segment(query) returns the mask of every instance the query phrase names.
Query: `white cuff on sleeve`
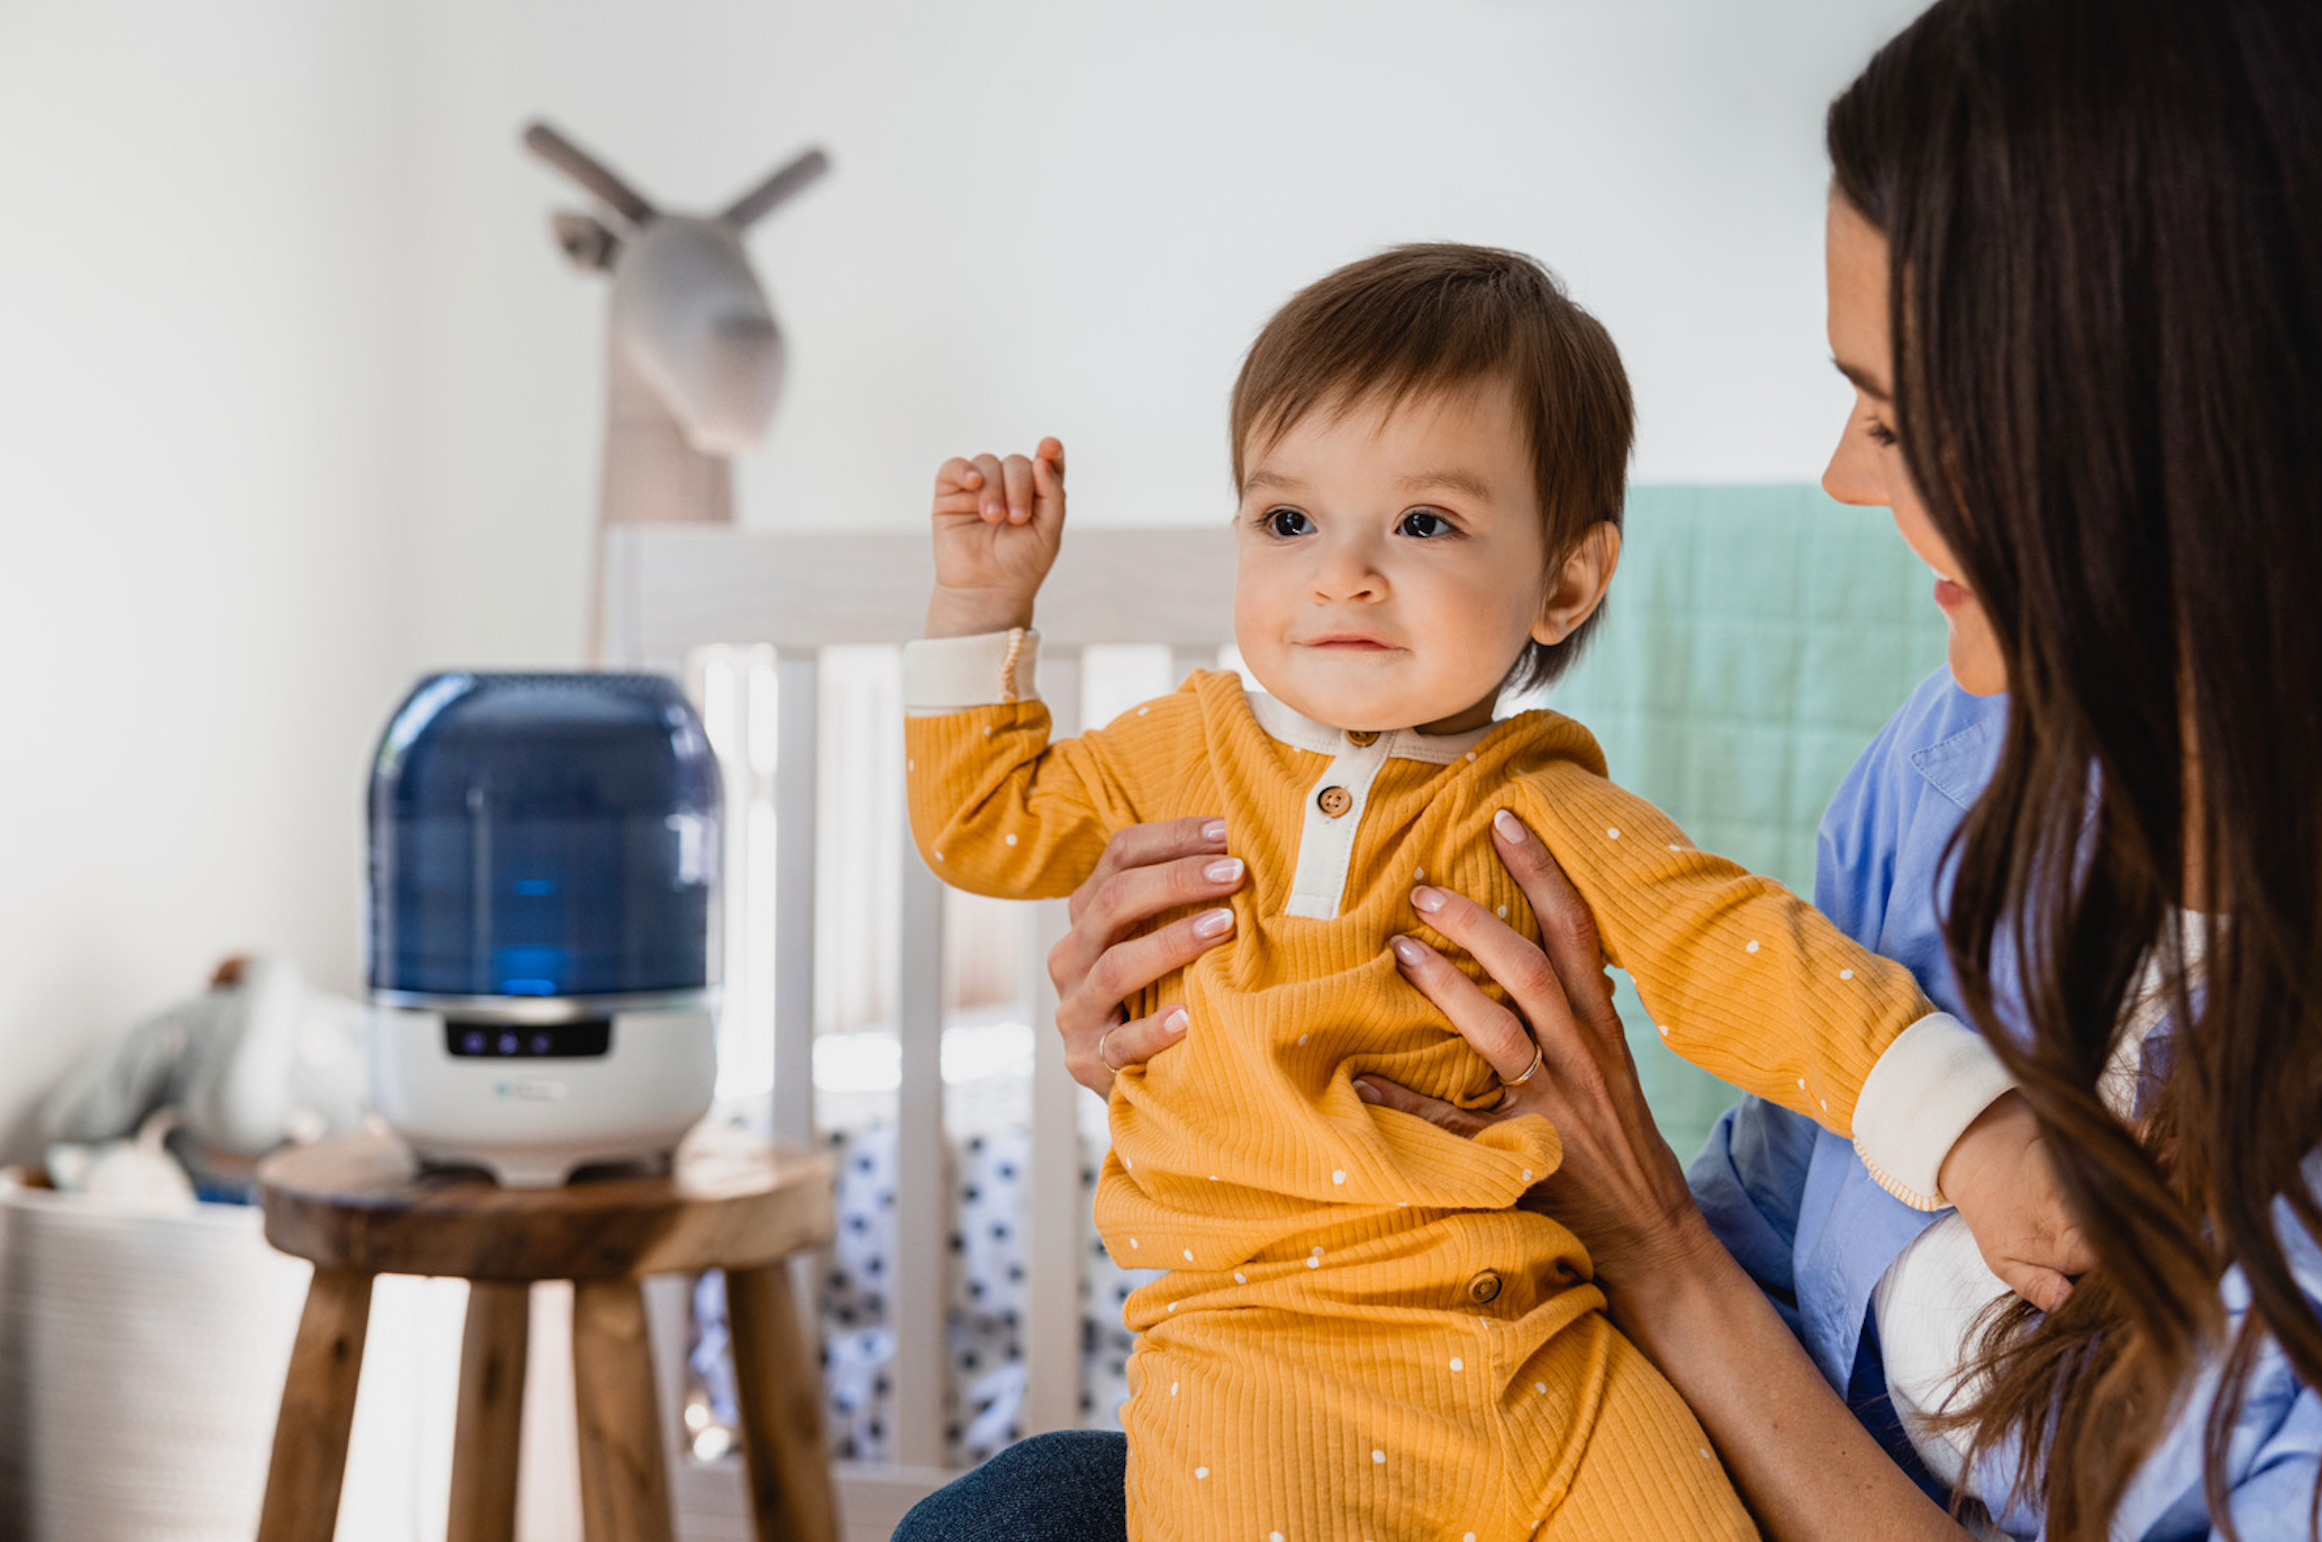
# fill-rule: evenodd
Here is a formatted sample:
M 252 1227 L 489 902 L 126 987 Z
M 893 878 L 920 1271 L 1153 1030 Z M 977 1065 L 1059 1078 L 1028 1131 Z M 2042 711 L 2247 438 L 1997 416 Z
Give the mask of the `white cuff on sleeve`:
M 1943 1162 L 1960 1136 L 1991 1103 L 2017 1085 L 1983 1037 L 1947 1013 L 1934 1013 L 1913 1024 L 1893 1041 L 1867 1076 L 1853 1113 L 1854 1145 L 1871 1176 L 1890 1193 L 1918 1210 L 1945 1208 L 1937 1180 Z
M 903 693 L 906 716 L 933 716 L 977 707 L 1038 700 L 1036 673 L 1039 635 L 1035 629 L 1016 629 L 1009 632 L 913 641 L 904 646 Z

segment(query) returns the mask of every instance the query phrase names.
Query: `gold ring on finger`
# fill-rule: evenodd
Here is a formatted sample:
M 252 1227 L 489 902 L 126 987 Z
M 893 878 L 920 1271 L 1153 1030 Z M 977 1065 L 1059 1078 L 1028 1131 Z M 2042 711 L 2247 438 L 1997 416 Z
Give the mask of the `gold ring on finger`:
M 1514 1078 L 1501 1078 L 1501 1086 L 1510 1088 L 1520 1086 L 1531 1080 L 1541 1070 L 1544 1059 L 1543 1052 L 1536 1042 L 1534 1055 L 1526 1069 L 1522 1074 Z M 1102 1045 L 1100 1040 L 1100 1059 Z
M 1119 1025 L 1115 1024 L 1113 1028 L 1108 1028 L 1100 1038 L 1097 1048 L 1097 1056 L 1101 1064 L 1108 1073 L 1116 1076 L 1120 1074 L 1121 1068 L 1114 1066 L 1110 1061 L 1106 1051 L 1111 1034 Z

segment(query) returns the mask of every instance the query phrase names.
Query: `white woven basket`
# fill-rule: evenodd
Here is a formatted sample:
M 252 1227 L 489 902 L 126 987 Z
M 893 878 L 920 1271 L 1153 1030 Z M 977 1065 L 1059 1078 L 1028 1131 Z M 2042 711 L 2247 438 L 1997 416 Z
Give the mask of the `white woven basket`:
M 30 1186 L 18 1170 L 0 1171 L 0 1537 L 32 1542 L 244 1542 L 254 1533 L 275 1416 L 309 1270 L 266 1246 L 255 1208 L 213 1205 L 165 1213 Z

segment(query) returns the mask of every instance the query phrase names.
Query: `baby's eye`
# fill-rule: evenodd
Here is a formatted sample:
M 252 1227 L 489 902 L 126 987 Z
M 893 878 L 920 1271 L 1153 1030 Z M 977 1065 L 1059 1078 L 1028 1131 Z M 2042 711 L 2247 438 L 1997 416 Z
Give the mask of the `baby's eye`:
M 1314 528 L 1307 516 L 1297 510 L 1286 508 L 1274 508 L 1261 515 L 1261 522 L 1268 532 L 1277 537 L 1287 539 L 1312 533 Z
M 1430 510 L 1420 509 L 1407 512 L 1398 525 L 1398 533 L 1421 539 L 1431 539 L 1455 533 L 1455 527 L 1443 516 Z

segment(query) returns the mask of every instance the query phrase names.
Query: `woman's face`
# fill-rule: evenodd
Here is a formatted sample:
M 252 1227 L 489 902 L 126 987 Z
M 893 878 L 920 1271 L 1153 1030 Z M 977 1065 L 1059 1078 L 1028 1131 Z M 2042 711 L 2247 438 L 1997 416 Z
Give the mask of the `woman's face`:
M 1886 237 L 1835 192 L 1830 199 L 1827 229 L 1828 335 L 1835 363 L 1856 389 L 1855 405 L 1822 479 L 1825 490 L 1840 503 L 1889 508 L 1904 542 L 1935 572 L 1934 599 L 1949 625 L 1948 665 L 1960 687 L 1979 696 L 2004 693 L 2007 679 L 1996 637 L 1976 596 L 1961 582 L 1959 565 L 1931 524 L 1905 466 L 1892 399 L 1892 354 L 1888 307 L 1889 261 Z

